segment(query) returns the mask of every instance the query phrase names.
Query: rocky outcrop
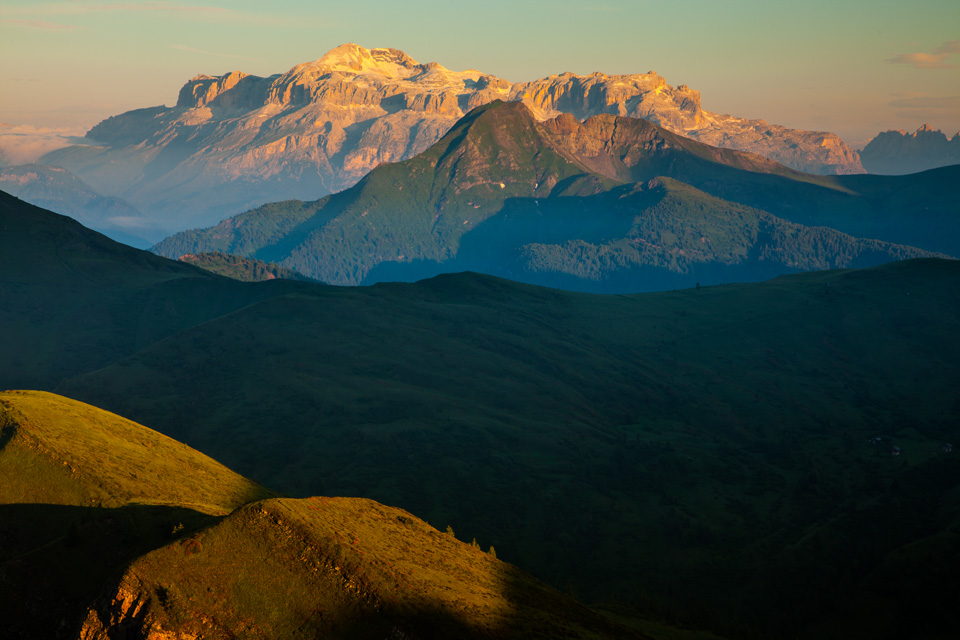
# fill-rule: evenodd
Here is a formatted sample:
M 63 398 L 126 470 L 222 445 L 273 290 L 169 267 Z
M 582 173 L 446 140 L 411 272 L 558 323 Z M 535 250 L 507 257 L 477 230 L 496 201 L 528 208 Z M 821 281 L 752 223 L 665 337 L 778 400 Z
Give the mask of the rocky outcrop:
M 673 131 L 698 129 L 704 122 L 704 113 L 701 108 L 699 92 L 684 85 L 673 88 L 654 71 L 645 74 L 608 76 L 598 72 L 585 77 L 568 73 L 526 83 L 519 83 L 513 87 L 512 98 L 523 102 L 542 120 L 564 113 L 570 113 L 582 120 L 590 116 L 603 113 L 647 119 Z
M 137 577 L 127 573 L 113 597 L 104 606 L 89 609 L 78 635 L 78 640 L 111 640 L 118 637 L 139 638 L 143 640 L 193 640 L 204 636 L 185 629 L 168 630 L 152 611 L 155 607 L 155 601 L 145 594 L 145 588 Z
M 698 92 L 684 85 L 674 88 L 656 73 L 609 76 L 599 73 L 583 77 L 568 73 L 517 85 L 476 70 L 454 72 L 436 63 L 421 64 L 397 49 L 370 49 L 348 43 L 280 75 L 263 78 L 234 71 L 218 77 L 199 74 L 182 87 L 176 106 L 136 110 L 104 120 L 87 134 L 90 146 L 61 149 L 45 156 L 44 162 L 68 168 L 100 192 L 117 195 L 163 220 L 167 230 L 206 225 L 261 203 L 292 198 L 311 199 L 349 187 L 377 165 L 406 159 L 426 149 L 471 109 L 498 99 L 524 102 L 542 121 L 567 112 L 582 120 L 592 115 L 607 114 L 645 118 L 670 130 L 714 145 L 755 152 L 797 169 L 818 173 L 853 173 L 862 171 L 855 155 L 834 134 L 796 130 L 703 111 Z
M 949 139 L 939 130 L 933 130 L 927 123 L 911 134 L 901 130 L 891 130 L 880 133 L 859 153 L 864 167 L 870 173 L 897 175 L 912 173 L 954 164 L 960 164 L 960 131 Z

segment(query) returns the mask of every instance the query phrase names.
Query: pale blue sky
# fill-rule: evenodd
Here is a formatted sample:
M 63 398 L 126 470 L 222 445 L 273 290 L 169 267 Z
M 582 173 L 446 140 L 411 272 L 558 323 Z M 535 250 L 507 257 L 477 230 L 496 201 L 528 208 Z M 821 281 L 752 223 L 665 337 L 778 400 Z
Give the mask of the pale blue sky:
M 956 0 L 790 0 L 689 0 L 685 1 L 601 0 L 600 4 L 561 0 L 495 0 L 471 4 L 432 0 L 347 2 L 220 0 L 119 1 L 109 0 L 0 0 L 0 122 L 48 127 L 90 127 L 102 118 L 133 108 L 174 103 L 181 84 L 198 73 L 221 74 L 234 68 L 263 76 L 282 72 L 345 42 L 402 49 L 421 62 L 435 61 L 454 70 L 476 68 L 517 82 L 564 72 L 642 73 L 654 69 L 672 85 L 685 84 L 701 91 L 703 108 L 800 128 L 833 130 L 855 145 L 888 128 L 914 129 L 925 121 L 951 135 L 960 129 L 960 3 Z

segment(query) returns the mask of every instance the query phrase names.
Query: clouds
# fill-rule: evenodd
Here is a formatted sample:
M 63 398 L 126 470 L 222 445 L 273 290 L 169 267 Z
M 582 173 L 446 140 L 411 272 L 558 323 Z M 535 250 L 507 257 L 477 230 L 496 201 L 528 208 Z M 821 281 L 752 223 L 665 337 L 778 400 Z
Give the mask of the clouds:
M 225 15 L 231 13 L 230 9 L 220 7 L 162 2 L 125 2 L 95 3 L 72 0 L 68 2 L 54 2 L 38 3 L 27 7 L 9 8 L 3 13 L 14 13 L 53 16 L 82 15 L 100 13 L 154 13 L 158 12 L 197 15 Z
M 76 22 L 102 15 L 155 16 L 162 15 L 183 20 L 206 21 L 214 21 L 232 18 L 236 15 L 232 10 L 221 7 L 163 2 L 125 2 L 95 3 L 72 0 L 68 2 L 43 2 L 0 7 L 0 25 L 31 29 L 52 30 L 72 30 L 81 28 Z
M 960 95 L 950 96 L 938 96 L 916 93 L 895 95 L 893 100 L 886 104 L 896 110 L 895 115 L 900 118 L 904 118 L 914 123 L 919 122 L 950 122 L 956 120 L 956 114 L 960 112 Z
M 930 70 L 941 69 L 953 69 L 960 68 L 960 64 L 949 61 L 951 57 L 960 55 L 960 40 L 950 40 L 939 47 L 932 53 L 924 53 L 920 52 L 900 54 L 893 58 L 888 59 L 888 62 L 896 64 L 906 64 L 918 69 L 926 69 Z
M 136 20 L 151 20 L 160 16 L 174 20 L 199 22 L 240 21 L 249 21 L 253 18 L 224 7 L 166 2 L 89 2 L 82 0 L 70 0 L 57 2 L 13 3 L 0 7 L 0 27 L 37 31 L 64 32 L 86 29 L 91 26 L 91 20 L 102 20 L 103 16 L 125 17 Z
M 13 125 L 0 123 L 0 166 L 18 165 L 33 162 L 46 153 L 81 141 L 84 131 L 79 129 L 38 127 L 27 125 Z
M 23 0 L 14 0 L 8 5 L 0 6 L 0 24 L 23 28 L 46 29 L 77 29 L 77 22 L 89 24 L 91 20 L 99 20 L 106 16 L 137 21 L 162 19 L 170 21 L 227 24 L 268 25 L 282 27 L 303 26 L 304 20 L 277 16 L 272 12 L 261 12 L 240 10 L 209 4 L 200 4 L 191 2 L 143 1 L 92 2 L 85 0 L 72 0 L 48 2 L 27 2 Z
M 193 13 L 226 13 L 231 10 L 218 7 L 206 6 L 184 5 L 166 2 L 130 2 L 96 3 L 79 2 L 75 0 L 69 4 L 83 11 L 169 11 Z

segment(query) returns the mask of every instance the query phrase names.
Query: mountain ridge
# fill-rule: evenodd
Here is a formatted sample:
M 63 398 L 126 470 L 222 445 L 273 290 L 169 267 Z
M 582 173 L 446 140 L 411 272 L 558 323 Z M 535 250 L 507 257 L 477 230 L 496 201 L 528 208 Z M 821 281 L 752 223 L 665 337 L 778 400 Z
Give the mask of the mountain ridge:
M 944 166 L 960 164 L 960 132 L 956 133 L 949 139 L 939 130 L 934 130 L 928 124 L 924 124 L 912 133 L 901 130 L 890 130 L 880 133 L 864 147 L 860 154 L 865 169 L 870 173 L 889 175 L 900 175 L 919 172 Z
M 352 188 L 311 203 L 275 203 L 231 218 L 207 230 L 181 232 L 159 243 L 152 250 L 168 257 L 216 250 L 274 262 L 330 284 L 353 285 L 395 279 L 410 281 L 445 271 L 476 270 L 553 287 L 569 279 L 551 280 L 544 262 L 532 271 L 517 258 L 540 234 L 554 238 L 553 244 L 582 241 L 590 233 L 597 252 L 610 243 L 619 243 L 603 276 L 568 282 L 572 288 L 598 292 L 632 292 L 693 285 L 702 266 L 716 272 L 710 277 L 761 279 L 800 268 L 803 261 L 777 262 L 778 248 L 761 249 L 757 237 L 736 229 L 733 220 L 742 215 L 743 205 L 753 208 L 749 218 L 783 230 L 765 236 L 764 242 L 781 242 L 796 236 L 802 225 L 834 226 L 856 234 L 860 211 L 871 207 L 839 178 L 804 175 L 758 155 L 713 147 L 668 131 L 646 120 L 601 114 L 580 122 L 569 113 L 538 122 L 524 103 L 494 101 L 470 111 L 431 147 L 411 159 L 375 168 Z M 652 199 L 638 196 L 656 182 L 697 211 L 710 210 L 701 220 L 699 242 L 682 247 L 669 239 L 665 251 L 676 253 L 675 259 L 655 265 L 643 254 L 649 240 L 634 222 L 651 216 Z M 838 250 L 837 255 L 865 253 L 867 242 L 878 260 L 928 255 L 921 250 L 853 238 L 833 230 L 819 230 Z M 533 236 L 493 232 L 488 229 L 506 216 L 536 225 L 540 231 Z M 711 251 L 736 235 L 742 247 L 725 277 L 722 268 L 732 259 Z M 664 213 L 656 215 L 656 227 L 673 239 L 685 223 Z M 637 273 L 632 282 L 626 273 L 652 266 L 687 275 L 686 279 Z M 869 263 L 837 261 L 811 247 L 820 267 L 865 266 Z M 556 246 L 548 249 L 567 264 L 581 248 Z M 748 271 L 760 259 L 778 265 L 752 275 Z

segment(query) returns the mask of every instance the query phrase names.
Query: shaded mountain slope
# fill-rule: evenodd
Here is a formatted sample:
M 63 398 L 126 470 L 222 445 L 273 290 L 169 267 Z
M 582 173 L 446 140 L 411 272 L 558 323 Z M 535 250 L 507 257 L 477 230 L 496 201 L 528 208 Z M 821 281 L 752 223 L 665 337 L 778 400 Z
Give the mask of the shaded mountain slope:
M 738 216 L 737 203 L 760 208 L 798 224 L 830 226 L 858 236 L 870 231 L 895 240 L 906 222 L 903 211 L 893 220 L 877 220 L 875 206 L 852 191 L 839 179 L 801 174 L 758 156 L 713 147 L 676 135 L 643 120 L 601 115 L 580 123 L 568 115 L 540 124 L 523 105 L 495 102 L 472 111 L 435 145 L 409 161 L 378 167 L 353 188 L 313 203 L 289 202 L 272 204 L 230 219 L 208 230 L 183 232 L 159 243 L 153 250 L 169 257 L 205 251 L 222 251 L 275 262 L 332 284 L 359 284 L 394 279 L 412 280 L 445 272 L 473 269 L 522 280 L 555 285 L 569 280 L 569 274 L 559 273 L 557 282 L 543 281 L 543 275 L 525 272 L 520 261 L 529 250 L 516 236 L 504 235 L 471 243 L 487 253 L 474 255 L 460 249 L 479 233 L 481 225 L 510 206 L 541 211 L 545 226 L 552 224 L 551 211 L 564 208 L 610 243 L 652 242 L 629 234 L 631 217 L 640 221 L 650 213 L 629 199 L 618 199 L 619 221 L 609 219 L 609 198 L 583 198 L 605 193 L 621 185 L 645 182 L 664 175 L 713 195 L 708 225 L 728 226 Z M 657 275 L 692 287 L 698 276 L 681 277 L 686 270 L 647 262 L 642 253 L 632 253 L 625 261 L 653 272 L 653 280 L 607 261 L 600 277 L 573 280 L 569 287 L 599 291 L 612 289 L 593 284 L 598 280 L 616 280 L 620 292 L 658 289 Z M 775 257 L 788 247 L 776 247 L 759 266 L 750 242 L 737 247 L 742 258 L 734 263 L 717 259 L 711 267 L 723 279 L 755 280 L 799 268 Z M 925 236 L 954 247 L 940 232 L 958 223 L 942 212 L 952 201 L 935 203 L 934 220 Z M 857 240 L 835 234 L 829 243 L 840 248 L 829 265 L 855 266 L 839 256 L 866 253 Z M 871 250 L 879 255 L 871 264 L 925 253 L 872 243 Z M 557 244 L 586 241 L 579 227 L 557 222 L 567 234 Z M 769 238 L 798 234 L 784 221 L 767 216 L 768 224 L 783 228 Z M 682 222 L 663 217 L 657 223 L 671 233 L 682 234 Z M 559 248 L 564 263 L 582 259 L 576 249 Z M 575 196 L 582 197 L 575 205 L 559 201 Z M 509 269 L 497 269 L 504 259 L 511 263 Z M 698 201 L 684 206 L 703 211 Z M 822 252 L 824 248 L 810 247 L 808 253 Z M 723 277 L 724 266 L 735 266 Z
M 719 282 L 762 280 L 788 272 L 871 266 L 880 263 L 929 255 L 923 250 L 871 240 L 861 240 L 825 227 L 808 227 L 787 222 L 760 210 L 723 201 L 670 178 L 658 178 L 641 185 L 630 185 L 586 198 L 508 201 L 500 212 L 463 239 L 455 266 L 547 286 L 595 292 L 653 291 Z M 409 279 L 398 266 L 386 265 L 372 272 L 371 280 Z M 514 247 L 503 247 L 503 237 L 511 237 Z
M 52 388 L 61 377 L 97 368 L 179 330 L 297 286 L 293 281 L 277 281 L 249 287 L 186 264 L 175 262 L 113 241 L 66 217 L 38 208 L 0 191 L 0 322 L 9 338 L 0 342 L 0 358 L 9 365 L 0 376 L 0 388 L 21 387 Z
M 893 564 L 901 549 L 925 539 L 937 553 L 915 565 L 917 575 L 937 575 L 954 542 L 938 535 L 955 521 L 950 499 L 957 466 L 941 446 L 955 439 L 960 356 L 955 339 L 960 320 L 955 290 L 959 266 L 952 261 L 909 261 L 870 270 L 806 274 L 755 285 L 712 287 L 675 293 L 604 297 L 553 291 L 472 274 L 442 276 L 422 283 L 302 292 L 257 304 L 157 343 L 131 358 L 61 385 L 59 390 L 160 425 L 249 474 L 296 494 L 323 493 L 362 495 L 404 507 L 440 528 L 448 524 L 554 584 L 569 584 L 589 600 L 614 597 L 636 603 L 641 587 L 679 608 L 703 607 L 711 623 L 753 620 L 774 635 L 846 619 L 903 633 L 895 621 L 923 618 L 936 628 L 948 622 L 937 611 L 944 582 L 908 586 L 930 596 L 929 605 L 905 596 L 906 583 L 874 577 L 868 569 Z
M 0 223 L 4 232 L 1 239 L 0 267 L 4 283 L 54 284 L 80 286 L 104 286 L 125 285 L 133 281 L 153 284 L 178 277 L 200 275 L 202 271 L 157 257 L 114 241 L 85 227 L 72 219 L 30 204 L 4 192 L 0 192 Z

